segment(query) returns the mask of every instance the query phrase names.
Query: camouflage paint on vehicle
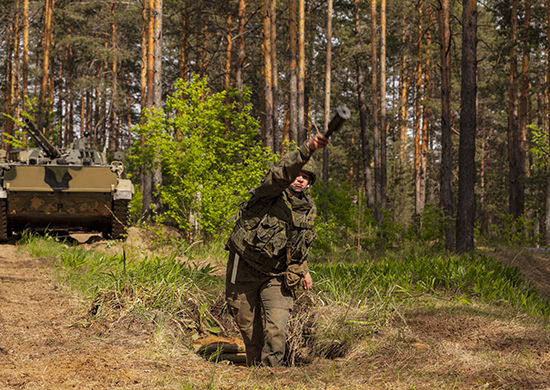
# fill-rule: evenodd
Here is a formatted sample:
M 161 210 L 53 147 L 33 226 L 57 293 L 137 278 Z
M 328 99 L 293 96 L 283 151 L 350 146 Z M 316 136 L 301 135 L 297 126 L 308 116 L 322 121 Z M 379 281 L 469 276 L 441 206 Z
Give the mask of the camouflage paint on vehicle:
M 71 144 L 70 148 L 59 150 L 51 145 L 30 123 L 27 129 L 41 147 L 27 151 L 14 151 L 7 157 L 5 151 L 0 152 L 0 241 L 5 241 L 12 232 L 26 229 L 41 230 L 97 231 L 116 239 L 123 238 L 128 221 L 128 207 L 134 191 L 132 181 L 125 179 L 122 153 L 115 153 L 115 160 L 109 165 L 104 154 L 90 149 L 87 139 L 77 140 Z

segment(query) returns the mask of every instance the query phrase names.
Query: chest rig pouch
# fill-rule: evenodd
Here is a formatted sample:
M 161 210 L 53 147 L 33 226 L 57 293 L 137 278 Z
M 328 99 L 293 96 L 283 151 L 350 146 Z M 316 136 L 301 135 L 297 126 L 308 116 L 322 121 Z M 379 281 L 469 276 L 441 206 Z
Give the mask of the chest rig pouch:
M 307 256 L 308 250 L 316 236 L 312 223 L 309 219 L 310 213 L 305 216 L 292 212 L 292 202 L 287 194 L 274 198 L 261 198 L 257 200 L 253 198 L 241 207 L 235 227 L 232 232 L 228 243 L 229 249 L 237 253 L 258 270 L 267 274 L 278 273 L 285 269 L 292 263 L 301 264 Z

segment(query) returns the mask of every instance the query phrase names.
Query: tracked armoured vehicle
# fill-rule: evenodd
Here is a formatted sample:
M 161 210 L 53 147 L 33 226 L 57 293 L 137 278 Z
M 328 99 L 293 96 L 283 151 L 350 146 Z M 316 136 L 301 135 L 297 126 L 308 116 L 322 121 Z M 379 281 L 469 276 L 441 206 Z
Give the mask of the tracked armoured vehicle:
M 116 152 L 112 163 L 108 163 L 105 154 L 91 149 L 88 137 L 74 141 L 69 148 L 59 149 L 53 146 L 41 132 L 36 129 L 32 122 L 27 121 L 26 128 L 39 147 L 24 151 L 12 150 L 7 156 L 4 150 L 0 151 L 0 242 L 6 241 L 12 233 L 28 229 L 36 231 L 49 231 L 100 232 L 106 237 L 117 239 L 124 238 L 128 222 L 129 204 L 134 191 L 132 182 L 125 178 L 123 160 L 124 155 L 120 152 Z

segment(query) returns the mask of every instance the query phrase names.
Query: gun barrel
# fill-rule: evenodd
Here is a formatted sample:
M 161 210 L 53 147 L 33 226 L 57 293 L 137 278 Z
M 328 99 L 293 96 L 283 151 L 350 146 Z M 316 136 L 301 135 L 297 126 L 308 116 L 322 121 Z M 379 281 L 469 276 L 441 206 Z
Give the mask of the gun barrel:
M 329 138 L 332 134 L 339 130 L 343 123 L 351 117 L 350 110 L 344 105 L 340 105 L 337 109 L 336 113 L 329 123 L 327 132 L 325 133 L 325 137 Z
M 50 158 L 57 158 L 62 156 L 58 149 L 51 144 L 47 139 L 36 127 L 32 121 L 27 118 L 25 121 L 25 126 L 28 130 L 30 134 L 37 143 L 38 145 L 42 147 Z

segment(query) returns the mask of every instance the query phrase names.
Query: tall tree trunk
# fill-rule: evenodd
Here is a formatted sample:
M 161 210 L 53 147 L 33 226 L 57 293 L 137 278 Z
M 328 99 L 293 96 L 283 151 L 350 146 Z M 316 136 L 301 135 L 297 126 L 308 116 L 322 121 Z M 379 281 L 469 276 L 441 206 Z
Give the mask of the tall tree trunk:
M 306 140 L 305 121 L 305 108 L 306 104 L 305 97 L 305 26 L 305 0 L 298 0 L 298 68 L 297 72 L 298 94 L 298 144 L 301 145 Z
M 155 108 L 162 108 L 162 57 L 163 35 L 163 26 L 162 22 L 163 16 L 163 0 L 155 0 L 154 29 L 154 99 L 153 103 Z M 152 187 L 153 191 L 152 196 L 152 202 L 154 205 L 156 216 L 162 212 L 162 203 L 160 194 L 160 190 L 162 185 L 162 176 L 160 160 L 160 150 L 156 150 L 156 158 L 155 167 L 152 173 Z
M 289 50 L 289 113 L 288 117 L 289 125 L 289 140 L 298 143 L 298 135 L 297 118 L 298 114 L 297 103 L 297 96 L 298 92 L 297 85 L 297 61 L 296 63 L 297 49 L 296 14 L 297 11 L 296 6 L 296 0 L 289 0 Z
M 327 20 L 326 37 L 327 41 L 326 52 L 325 80 L 324 109 L 324 133 L 328 132 L 328 126 L 330 119 L 331 79 L 332 55 L 332 27 L 333 5 L 333 0 L 328 0 L 327 9 Z M 323 163 L 322 176 L 326 186 L 328 186 L 329 176 L 328 163 L 329 165 L 329 149 L 327 146 L 323 151 Z
M 147 25 L 147 50 L 146 48 L 147 58 L 146 85 L 146 106 L 150 111 L 154 106 L 154 89 L 155 43 L 155 14 L 156 10 L 155 5 L 155 0 L 148 0 Z M 143 174 L 142 189 L 143 196 L 142 207 L 142 218 L 145 220 L 149 219 L 151 215 L 151 207 L 153 203 L 153 174 L 150 166 L 147 166 Z
M 440 0 L 438 9 L 439 17 L 439 36 L 441 67 L 441 127 L 442 140 L 441 151 L 441 203 L 445 220 L 445 237 L 446 249 L 449 251 L 455 251 L 455 246 L 454 223 L 451 222 L 454 216 L 453 204 L 452 181 L 452 148 L 451 125 L 451 72 L 450 49 L 450 19 L 449 0 Z
M 179 78 L 187 82 L 188 66 L 188 58 L 189 36 L 189 0 L 185 0 L 182 18 L 183 21 L 182 26 L 182 32 L 180 53 L 179 74 Z
M 74 99 L 75 99 L 74 86 L 74 58 L 71 44 L 67 44 L 67 70 L 68 84 L 67 88 L 68 98 L 68 103 L 69 107 L 67 129 L 68 135 L 68 139 L 69 145 L 74 139 L 74 109 L 75 104 Z
M 197 62 L 198 74 L 202 77 L 206 76 L 206 59 L 207 37 L 208 36 L 206 22 L 208 18 L 207 14 L 201 6 L 198 13 L 198 23 L 197 34 L 198 38 L 197 47 Z
M 377 50 L 377 19 L 376 0 L 371 0 L 371 61 L 372 83 L 371 87 L 372 99 L 372 117 L 373 139 L 374 163 L 374 173 L 375 201 L 376 207 L 374 215 L 377 222 L 381 222 L 381 218 L 380 201 L 382 196 L 381 191 L 381 170 L 380 147 L 380 132 L 378 118 L 379 113 L 378 102 L 378 87 Z
M 529 88 L 529 57 L 530 53 L 529 32 L 531 9 L 531 0 L 526 0 L 525 5 L 525 11 L 522 35 L 523 51 L 522 60 L 521 89 L 519 109 L 518 148 L 518 216 L 522 216 L 524 212 L 525 194 L 526 158 L 527 133 Z
M 431 29 L 427 29 L 426 34 L 426 60 L 423 72 L 424 76 L 422 106 L 422 134 L 420 160 L 420 173 L 421 171 L 420 183 L 422 202 L 421 200 L 423 210 L 425 209 L 427 190 L 429 146 L 431 138 L 430 124 L 431 122 L 431 100 L 430 95 L 431 83 L 430 79 L 431 65 L 431 53 L 430 49 L 431 45 Z M 428 9 L 428 26 L 431 26 L 433 19 L 432 9 L 431 5 Z
M 483 235 L 487 234 L 489 229 L 489 222 L 487 213 L 485 212 L 486 208 L 486 196 L 486 161 L 488 156 L 487 149 L 488 132 L 485 123 L 485 107 L 483 104 L 480 110 L 480 130 L 481 140 L 480 163 L 479 173 L 480 181 L 480 193 L 479 201 L 480 229 L 480 233 Z
M 547 171 L 546 193 L 545 212 L 544 225 L 545 223 L 545 242 L 546 246 L 550 246 L 550 172 Z M 550 48 L 550 0 L 547 0 L 547 44 Z M 550 80 L 550 50 L 547 50 L 547 70 L 546 81 Z M 550 117 L 545 121 L 549 127 L 547 131 L 548 138 L 550 143 Z M 546 94 L 550 100 L 550 95 L 546 87 Z M 550 109 L 546 112 L 550 115 Z
M 264 75 L 264 95 L 265 111 L 263 116 L 264 130 L 264 138 L 263 142 L 265 147 L 267 147 L 273 151 L 275 151 L 273 141 L 274 137 L 273 124 L 273 91 L 272 86 L 273 78 L 272 74 L 271 31 L 271 19 L 270 15 L 271 7 L 271 2 L 276 0 L 263 0 L 263 7 L 262 11 L 263 17 L 263 57 L 264 61 L 263 65 Z
M 367 111 L 367 107 L 365 93 L 365 85 L 364 68 L 362 60 L 363 45 L 361 31 L 361 20 L 359 4 L 359 0 L 354 0 L 355 6 L 355 31 L 357 39 L 357 54 L 355 58 L 357 71 L 357 84 L 358 100 L 360 119 L 361 138 L 362 150 L 362 164 L 364 180 L 364 188 L 367 195 L 367 205 L 370 210 L 374 210 L 375 206 L 374 189 L 371 166 L 370 164 L 371 158 L 370 144 Z
M 278 106 L 279 102 L 278 77 L 277 50 L 276 39 L 276 31 L 277 27 L 276 22 L 276 6 L 277 2 L 276 0 L 272 0 L 270 6 L 270 18 L 271 32 L 270 36 L 271 42 L 271 53 L 272 75 L 272 85 L 273 107 L 271 121 L 272 119 L 273 143 L 273 150 L 278 153 L 281 152 L 279 138 L 279 123 L 278 112 L 279 114 Z
M 403 17 L 402 30 L 402 35 L 401 39 L 403 48 L 401 56 L 401 68 L 399 96 L 399 125 L 398 135 L 400 164 L 405 167 L 407 152 L 407 131 L 408 113 L 407 96 L 409 84 L 409 78 L 407 70 L 408 59 L 406 47 L 407 40 L 406 19 L 406 13 Z
M 5 79 L 7 83 L 6 93 L 4 95 L 4 104 L 7 115 L 13 116 L 14 91 L 13 92 L 14 80 L 13 74 L 14 62 L 14 42 L 16 41 L 15 34 L 15 27 L 13 21 L 8 26 L 6 58 L 6 68 Z M 2 141 L 2 145 L 8 153 L 11 149 L 11 145 L 9 142 L 5 142 L 6 137 L 12 136 L 13 128 L 13 121 L 8 116 L 3 116 L 0 120 L 2 123 L 2 131 L 0 134 Z
M 28 80 L 29 58 L 29 53 L 28 55 L 29 47 L 29 0 L 24 0 L 23 3 L 23 53 L 22 64 L 22 93 L 23 97 L 28 96 Z
M 118 120 L 117 119 L 117 89 L 118 85 L 117 74 L 118 71 L 117 66 L 117 57 L 116 34 L 115 11 L 116 5 L 112 2 L 111 7 L 112 20 L 111 25 L 111 51 L 113 56 L 111 66 L 112 77 L 111 92 L 112 95 L 110 104 L 111 108 L 109 123 L 109 146 L 112 152 L 117 150 L 117 138 L 116 129 Z
M 20 70 L 21 66 L 20 61 L 20 50 L 19 45 L 20 41 L 19 32 L 20 6 L 20 0 L 16 0 L 15 5 L 15 12 L 13 24 L 14 25 L 13 32 L 13 55 L 12 78 L 10 90 L 10 94 L 12 95 L 12 114 L 14 118 L 19 118 L 22 104 L 20 81 Z M 18 125 L 13 123 L 12 135 L 17 138 Z
M 43 35 L 42 45 L 43 49 L 42 70 L 42 78 L 40 94 L 40 106 L 37 126 L 42 132 L 46 131 L 44 127 L 48 125 L 46 122 L 48 109 L 47 106 L 47 98 L 51 91 L 51 86 L 49 82 L 50 68 L 50 54 L 52 39 L 52 19 L 54 4 L 54 0 L 45 0 L 44 34 Z
M 238 29 L 237 52 L 236 76 L 235 79 L 236 83 L 236 87 L 238 91 L 243 91 L 244 85 L 242 76 L 243 72 L 245 57 L 245 39 L 244 41 L 246 18 L 246 0 L 239 0 L 238 11 L 238 21 L 239 25 Z
M 517 114 L 518 110 L 517 103 L 517 46 L 517 22 L 518 16 L 517 14 L 518 0 L 512 0 L 510 43 L 510 76 L 509 99 L 508 122 L 508 148 L 509 170 L 509 210 L 511 215 L 516 219 L 521 215 L 519 203 L 520 199 L 519 188 L 519 158 L 518 154 L 519 150 L 518 123 L 518 119 Z
M 415 114 L 414 135 L 414 169 L 415 191 L 415 214 L 420 224 L 420 217 L 424 209 L 425 203 L 425 187 L 422 186 L 424 173 L 422 170 L 421 155 L 422 140 L 421 136 L 422 94 L 422 78 L 423 44 L 422 40 L 423 32 L 423 0 L 418 1 L 418 14 L 417 43 L 417 61 L 415 74 L 416 78 Z
M 387 170 L 386 147 L 387 128 L 386 121 L 386 0 L 381 0 L 380 11 L 380 22 L 381 26 L 380 35 L 380 199 L 378 199 L 378 205 L 381 211 L 385 210 L 387 206 Z M 380 218 L 384 218 L 382 214 Z
M 148 78 L 149 60 L 148 48 L 149 42 L 149 0 L 142 0 L 142 10 L 141 15 L 142 19 L 141 38 L 141 53 L 140 76 L 140 103 L 141 113 L 147 107 L 148 97 L 148 86 L 147 82 Z M 140 188 L 143 196 L 142 201 L 142 207 L 141 214 L 142 218 L 148 215 L 149 209 L 151 202 L 151 177 L 144 163 L 139 169 Z M 145 137 L 142 133 L 140 136 L 140 147 L 145 148 Z
M 227 20 L 227 32 L 226 37 L 227 43 L 226 50 L 225 73 L 225 86 L 226 96 L 225 100 L 226 106 L 230 105 L 229 93 L 230 83 L 231 68 L 232 50 L 232 15 L 228 13 Z M 225 129 L 226 135 L 230 130 L 230 122 L 229 117 L 225 117 Z
M 163 36 L 163 0 L 155 0 L 154 25 L 154 73 L 153 71 L 154 78 L 153 82 L 154 86 L 154 97 L 153 103 L 154 107 L 158 108 L 162 107 L 163 100 L 162 99 L 162 58 Z
M 462 23 L 463 27 L 462 42 L 462 73 L 461 96 L 460 134 L 458 163 L 459 163 L 458 201 L 457 220 L 457 248 L 459 252 L 471 252 L 474 248 L 474 227 L 476 206 L 474 189 L 475 185 L 475 143 L 477 119 L 476 101 L 477 89 L 476 79 L 477 69 L 477 0 L 464 0 Z

